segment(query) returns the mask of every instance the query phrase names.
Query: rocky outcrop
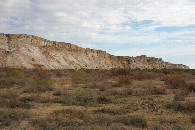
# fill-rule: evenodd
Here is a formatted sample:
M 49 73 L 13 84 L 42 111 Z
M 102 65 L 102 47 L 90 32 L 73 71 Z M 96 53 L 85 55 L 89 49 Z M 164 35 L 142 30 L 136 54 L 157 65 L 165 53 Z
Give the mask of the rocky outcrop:
M 78 69 L 82 68 L 91 69 L 100 69 L 123 68 L 128 68 L 133 69 L 137 68 L 144 69 L 164 69 L 162 68 L 171 69 L 189 69 L 189 67 L 181 64 L 172 64 L 168 62 L 165 62 L 160 59 L 152 57 L 147 57 L 144 55 L 135 57 L 121 56 L 114 56 L 109 54 L 104 51 L 91 49 L 87 48 L 86 49 L 69 43 L 50 41 L 36 36 L 23 34 L 0 34 L 0 66 L 3 67 L 26 68 L 31 68 L 54 69 Z

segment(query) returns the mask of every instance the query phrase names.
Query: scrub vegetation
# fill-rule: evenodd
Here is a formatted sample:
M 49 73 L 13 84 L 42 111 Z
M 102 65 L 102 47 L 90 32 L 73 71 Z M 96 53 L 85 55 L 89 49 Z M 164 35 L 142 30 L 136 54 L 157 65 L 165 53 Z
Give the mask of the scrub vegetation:
M 35 129 L 40 130 L 67 129 L 71 130 L 76 129 L 88 130 L 95 129 L 99 130 L 104 129 L 112 130 L 147 129 L 155 130 L 168 129 L 172 130 L 175 129 L 183 130 L 190 129 L 195 129 L 195 70 L 134 70 L 122 69 L 100 70 L 87 70 L 83 69 L 77 70 L 51 70 L 31 69 L 33 70 L 22 69 L 0 68 L 0 129 Z

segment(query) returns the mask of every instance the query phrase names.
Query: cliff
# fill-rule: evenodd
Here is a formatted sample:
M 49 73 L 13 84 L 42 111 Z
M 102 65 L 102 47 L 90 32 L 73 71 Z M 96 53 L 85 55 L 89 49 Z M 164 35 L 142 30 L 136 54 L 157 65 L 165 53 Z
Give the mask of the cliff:
M 162 68 L 171 69 L 189 69 L 189 67 L 185 65 L 179 64 L 172 64 L 168 62 L 165 62 L 160 59 L 152 57 L 147 57 L 144 55 L 135 57 L 121 56 L 114 56 L 109 54 L 104 51 L 91 49 L 87 48 L 86 49 L 69 43 L 50 41 L 36 36 L 23 34 L 6 34 L 0 33 L 0 67 L 26 68 L 31 68 L 54 69 L 78 69 L 82 68 L 91 69 L 100 69 L 123 68 L 128 68 L 133 69 L 137 68 L 144 69 L 164 69 Z

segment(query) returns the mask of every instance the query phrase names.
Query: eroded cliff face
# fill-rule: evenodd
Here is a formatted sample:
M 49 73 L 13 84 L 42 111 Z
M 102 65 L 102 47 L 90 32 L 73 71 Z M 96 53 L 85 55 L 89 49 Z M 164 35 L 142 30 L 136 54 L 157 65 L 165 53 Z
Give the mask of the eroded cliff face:
M 144 55 L 135 57 L 121 56 L 114 56 L 109 54 L 104 51 L 91 49 L 87 48 L 86 49 L 69 43 L 65 43 L 61 42 L 51 41 L 35 36 L 31 35 L 19 34 L 0 34 L 0 67 L 28 68 L 57 69 L 78 69 L 82 68 L 91 69 L 100 69 L 123 68 L 128 68 L 133 69 L 137 68 L 144 69 L 164 69 L 162 68 L 171 69 L 189 69 L 189 67 L 181 64 L 172 64 L 168 62 L 165 62 L 160 59 L 152 57 L 147 57 Z

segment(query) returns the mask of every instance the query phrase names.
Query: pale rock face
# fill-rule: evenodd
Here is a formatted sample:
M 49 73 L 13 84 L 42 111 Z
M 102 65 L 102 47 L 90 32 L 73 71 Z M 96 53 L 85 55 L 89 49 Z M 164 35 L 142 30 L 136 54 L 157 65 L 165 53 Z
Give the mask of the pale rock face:
M 126 68 L 133 69 L 137 68 L 144 69 L 164 69 L 162 68 L 171 69 L 189 69 L 189 67 L 181 64 L 172 64 L 168 62 L 165 62 L 160 59 L 152 57 L 147 57 L 144 55 L 135 57 L 121 56 L 114 56 L 109 54 L 104 51 L 91 49 L 87 48 L 85 49 L 69 43 L 51 41 L 38 37 L 32 35 L 20 34 L 0 34 L 0 67 L 21 68 L 26 68 L 30 69 L 34 68 L 51 69 L 79 69 L 83 68 L 90 69 L 101 69 L 122 68 Z

